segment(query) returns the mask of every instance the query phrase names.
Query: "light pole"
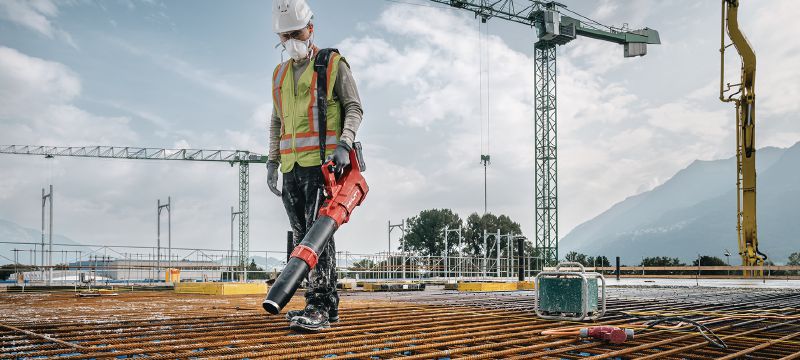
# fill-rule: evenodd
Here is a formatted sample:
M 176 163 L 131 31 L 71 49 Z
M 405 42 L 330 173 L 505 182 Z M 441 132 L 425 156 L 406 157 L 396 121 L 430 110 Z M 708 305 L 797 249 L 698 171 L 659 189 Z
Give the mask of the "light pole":
M 234 212 L 234 208 L 235 207 L 231 206 L 231 239 L 230 258 L 229 275 L 231 280 L 233 280 L 233 266 L 234 262 L 233 258 L 234 254 L 234 228 L 235 220 L 237 215 L 241 215 L 242 211 Z
M 727 249 L 725 249 L 724 256 L 726 256 L 726 258 L 728 266 L 730 266 L 730 258 L 731 254 L 729 250 Z M 727 269 L 727 273 L 729 277 L 730 274 L 730 269 Z
M 41 234 L 42 256 L 41 254 L 42 261 L 42 265 L 44 265 L 44 255 L 45 217 L 45 207 L 49 199 L 49 231 L 48 235 L 49 241 L 49 255 L 47 268 L 48 270 L 47 286 L 52 286 L 52 249 L 53 241 L 52 243 L 53 229 L 53 185 L 49 185 L 49 193 L 45 195 L 45 188 L 42 189 L 42 229 Z M 43 271 L 41 275 L 45 275 Z
M 487 168 L 490 163 L 490 155 L 483 155 L 482 153 L 481 158 L 481 163 L 484 167 L 484 215 L 486 215 L 488 211 L 488 197 L 487 172 Z
M 160 198 L 157 201 L 157 279 L 161 278 L 160 277 L 161 257 L 160 249 L 161 250 L 160 236 L 161 224 L 160 220 L 161 218 L 162 209 L 166 209 L 168 216 L 168 264 L 171 268 L 171 197 L 168 197 L 168 200 L 166 204 L 161 204 Z

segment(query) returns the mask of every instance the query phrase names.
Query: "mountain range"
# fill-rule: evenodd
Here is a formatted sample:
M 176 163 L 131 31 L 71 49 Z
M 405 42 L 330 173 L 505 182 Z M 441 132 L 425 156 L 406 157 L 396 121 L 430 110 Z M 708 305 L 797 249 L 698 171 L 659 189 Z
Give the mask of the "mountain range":
M 700 254 L 722 257 L 727 248 L 732 254 L 731 264 L 739 263 L 736 224 L 736 158 L 708 161 L 695 161 L 662 184 L 651 190 L 625 199 L 594 218 L 576 227 L 560 240 L 559 247 L 560 258 L 572 250 L 589 255 L 604 255 L 611 259 L 619 255 L 623 264 L 633 265 L 639 263 L 643 257 L 660 256 L 676 257 L 688 263 Z M 788 148 L 767 147 L 757 150 L 757 204 L 759 249 L 775 263 L 784 263 L 792 252 L 800 252 L 800 142 Z
M 34 245 L 19 243 L 33 243 L 40 244 L 42 240 L 41 230 L 37 230 L 23 227 L 15 223 L 6 220 L 0 219 L 0 265 L 14 263 L 15 249 L 19 250 L 17 253 L 19 263 L 31 263 L 32 252 L 28 250 L 35 248 Z M 84 246 L 73 240 L 64 236 L 54 233 L 53 240 L 53 244 L 66 244 L 69 251 L 82 251 L 86 252 L 89 248 Z M 54 261 L 58 261 L 61 257 L 54 255 Z M 49 239 L 45 238 L 45 245 L 49 244 Z M 65 249 L 59 245 L 58 250 Z M 40 263 L 41 259 L 35 262 Z

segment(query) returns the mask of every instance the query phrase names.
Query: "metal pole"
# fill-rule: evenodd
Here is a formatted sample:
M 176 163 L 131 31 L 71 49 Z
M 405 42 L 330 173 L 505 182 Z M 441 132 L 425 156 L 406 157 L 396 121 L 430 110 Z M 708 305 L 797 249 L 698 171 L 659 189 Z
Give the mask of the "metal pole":
M 487 238 L 487 232 L 484 228 L 483 232 L 484 248 L 483 267 L 482 276 L 485 278 L 487 275 L 487 261 L 489 250 L 488 251 Z
M 160 220 L 161 206 L 160 199 L 158 199 L 157 202 L 157 257 L 156 255 L 157 261 L 157 273 L 156 280 L 160 279 L 160 269 L 161 265 L 160 260 Z
M 517 242 L 517 257 L 518 265 L 518 281 L 523 282 L 525 277 L 524 272 L 524 242 L 525 238 L 520 236 L 516 238 Z
M 42 280 L 44 277 L 44 256 L 45 240 L 44 242 L 45 236 L 45 198 L 46 200 L 45 194 L 45 190 L 46 189 L 42 188 L 41 203 L 42 216 L 41 217 L 41 250 L 42 248 L 41 257 L 41 264 L 42 268 L 41 273 Z M 34 264 L 35 266 L 35 260 Z M 34 258 L 35 259 L 35 255 Z
M 458 250 L 457 254 L 458 270 L 459 277 L 460 279 L 463 275 L 462 268 L 462 236 L 461 231 L 462 227 L 460 226 L 459 225 L 458 234 Z
M 506 236 L 507 242 L 507 252 L 508 250 L 507 256 L 508 260 L 507 267 L 508 271 L 506 276 L 511 277 L 513 272 L 513 250 L 511 234 L 507 234 Z
M 391 229 L 392 231 L 391 221 L 388 221 L 388 232 L 387 230 L 388 238 L 388 242 L 389 254 L 389 258 L 391 255 Z
M 500 231 L 499 228 L 495 237 L 496 243 L 495 242 L 496 258 L 496 277 L 500 279 L 500 242 L 501 240 Z
M 53 186 L 52 183 L 49 187 L 50 192 L 49 193 L 49 254 L 49 258 L 48 265 L 49 269 L 48 282 L 48 286 L 51 286 L 52 282 L 53 267 L 52 266 L 52 257 L 53 235 Z
M 392 231 L 391 221 L 388 221 L 388 245 L 387 266 L 387 270 L 391 271 L 391 249 L 392 251 L 391 244 L 391 229 Z M 390 272 L 387 272 L 387 278 L 389 278 L 389 276 Z
M 228 270 L 229 280 L 232 280 L 232 273 L 233 257 L 234 235 L 234 224 L 235 218 L 234 209 L 231 205 L 230 214 L 231 214 L 230 219 L 231 224 L 230 225 L 230 250 L 228 262 Z
M 168 197 L 167 209 L 168 217 L 168 262 L 170 269 L 172 268 L 173 264 L 172 265 L 171 248 L 171 197 Z
M 445 243 L 444 250 L 444 263 L 445 277 L 449 279 L 449 261 L 448 256 L 449 258 L 448 247 L 448 239 L 449 227 L 448 227 L 444 229 L 444 239 Z
M 402 274 L 404 280 L 406 276 L 406 251 L 405 230 L 404 219 L 401 219 L 401 234 L 402 250 L 403 254 L 402 259 L 403 263 L 402 264 Z

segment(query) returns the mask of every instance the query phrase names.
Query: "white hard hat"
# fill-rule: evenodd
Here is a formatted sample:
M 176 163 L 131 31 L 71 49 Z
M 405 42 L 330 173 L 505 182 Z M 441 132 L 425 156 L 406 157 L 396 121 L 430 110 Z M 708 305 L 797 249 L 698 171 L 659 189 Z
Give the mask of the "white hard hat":
M 298 30 L 307 26 L 310 22 L 313 14 L 310 8 L 307 4 L 305 0 L 273 0 L 273 31 L 276 33 L 281 33 Z

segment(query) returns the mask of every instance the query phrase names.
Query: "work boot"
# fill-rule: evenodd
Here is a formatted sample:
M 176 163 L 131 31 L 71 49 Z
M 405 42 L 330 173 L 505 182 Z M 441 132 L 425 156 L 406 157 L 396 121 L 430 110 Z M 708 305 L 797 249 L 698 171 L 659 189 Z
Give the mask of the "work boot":
M 328 312 L 329 315 L 328 318 L 329 323 L 335 323 L 339 321 L 338 310 L 338 299 L 337 299 L 334 306 Z M 291 310 L 286 313 L 286 320 L 292 321 L 295 317 L 304 315 L 305 310 Z
M 337 293 L 334 293 L 333 298 L 332 304 L 330 304 L 328 312 L 329 317 L 329 321 L 330 323 L 334 323 L 339 321 L 338 309 L 339 301 L 339 297 Z
M 305 310 L 291 310 L 286 313 L 286 319 L 290 321 L 294 319 L 295 317 L 303 315 L 304 311 Z
M 289 328 L 296 331 L 307 331 L 314 332 L 331 327 L 330 326 L 327 310 L 313 305 L 307 305 L 302 314 L 293 318 L 290 322 Z

